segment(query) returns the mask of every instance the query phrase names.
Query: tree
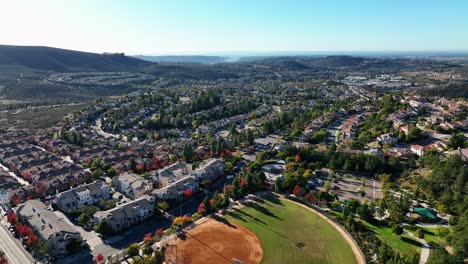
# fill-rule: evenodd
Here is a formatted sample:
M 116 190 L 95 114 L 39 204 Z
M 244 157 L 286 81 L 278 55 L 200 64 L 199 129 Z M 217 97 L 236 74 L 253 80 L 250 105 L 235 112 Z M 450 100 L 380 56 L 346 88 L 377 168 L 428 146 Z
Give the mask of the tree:
M 101 234 L 105 236 L 111 235 L 112 233 L 112 229 L 110 225 L 105 220 L 98 223 L 94 226 L 94 231 Z
M 247 141 L 249 145 L 254 145 L 255 142 L 253 133 L 249 128 L 247 131 Z
M 94 179 L 98 179 L 99 178 L 103 175 L 102 170 L 98 168 L 99 169 L 95 169 L 92 173 L 91 175 Z
M 203 206 L 204 212 L 202 213 L 207 214 L 212 212 L 212 206 L 210 201 L 208 197 L 206 196 L 203 201 Z
M 101 263 L 104 259 L 104 257 L 102 253 L 100 253 L 94 257 L 93 262 L 97 264 L 97 263 Z
M 154 251 L 150 245 L 147 245 L 143 250 L 143 254 L 147 255 L 151 255 Z
M 160 228 L 156 230 L 155 234 L 159 236 L 162 236 L 164 233 L 164 229 Z
M 147 233 L 147 235 L 146 233 L 143 239 L 144 242 L 147 242 L 151 240 L 152 238 L 152 234 L 151 233 Z
M 192 162 L 194 155 L 194 153 L 193 146 L 189 144 L 186 144 L 185 146 L 184 144 L 183 157 L 186 162 Z
M 15 225 L 18 221 L 18 217 L 16 215 L 13 211 L 9 211 L 7 215 L 7 220 L 11 225 Z
M 331 185 L 331 183 L 328 179 L 326 182 L 325 180 L 324 186 L 325 192 L 329 193 L 328 192 L 330 191 Z
M 235 200 L 239 199 L 240 197 L 240 181 L 239 177 L 235 177 L 232 184 L 231 195 L 231 197 Z
M 403 227 L 398 224 L 392 224 L 391 227 L 392 233 L 396 234 L 394 235 L 400 236 L 403 232 Z
M 297 153 L 295 156 L 294 161 L 297 163 L 301 162 L 301 158 L 299 154 Z
M 293 194 L 298 197 L 300 196 L 302 192 L 302 188 L 298 185 L 295 185 L 294 189 L 293 190 Z
M 137 164 L 134 158 L 131 158 L 129 162 L 129 169 L 134 172 L 136 172 L 136 168 Z
M 447 147 L 450 149 L 464 148 L 467 144 L 463 133 L 460 133 L 453 135 L 448 142 Z
M 422 239 L 424 239 L 425 233 L 424 235 L 424 231 L 420 228 L 419 228 L 415 231 L 414 235 L 419 238 Z
M 130 245 L 127 249 L 127 253 L 129 257 L 134 257 L 138 255 L 139 255 L 139 245 L 136 243 L 134 243 Z
M 111 168 L 107 170 L 106 173 L 109 177 L 113 177 L 116 176 L 117 173 L 115 168 Z

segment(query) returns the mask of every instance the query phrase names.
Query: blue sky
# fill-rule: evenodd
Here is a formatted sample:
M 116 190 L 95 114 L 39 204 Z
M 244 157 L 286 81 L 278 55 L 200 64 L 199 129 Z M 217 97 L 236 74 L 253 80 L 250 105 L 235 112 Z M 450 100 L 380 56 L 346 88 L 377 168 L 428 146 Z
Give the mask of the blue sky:
M 324 51 L 468 51 L 468 1 L 462 0 L 433 1 L 429 0 L 361 0 L 267 0 L 112 0 L 17 0 L 13 1 L 0 1 L 0 43 L 15 45 L 41 45 L 97 52 L 124 52 L 128 54 L 193 54 L 222 53 L 228 51 L 261 51 L 265 52 Z

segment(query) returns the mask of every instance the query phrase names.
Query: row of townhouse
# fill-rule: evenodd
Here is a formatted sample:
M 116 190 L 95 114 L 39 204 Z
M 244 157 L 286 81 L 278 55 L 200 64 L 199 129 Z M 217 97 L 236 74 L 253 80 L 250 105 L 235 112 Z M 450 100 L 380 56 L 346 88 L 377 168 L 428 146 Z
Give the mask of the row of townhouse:
M 22 186 L 20 182 L 1 167 L 0 168 L 0 207 L 4 207 L 9 205 L 10 203 L 10 196 L 12 193 L 12 191 L 17 189 L 21 187 Z
M 54 194 L 58 191 L 63 191 L 75 186 L 82 184 L 89 181 L 91 176 L 89 172 L 85 170 L 79 165 L 68 162 L 47 151 L 24 141 L 19 140 L 12 142 L 14 138 L 0 144 L 0 162 L 7 167 L 13 172 L 31 184 L 28 188 L 20 189 L 16 190 L 14 195 L 20 197 L 24 200 L 25 196 L 39 197 L 48 194 Z
M 92 183 L 83 185 L 58 194 L 56 196 L 56 203 L 58 208 L 62 211 L 67 213 L 72 211 L 77 210 L 83 206 L 89 205 L 96 204 L 103 200 L 106 200 L 110 198 L 110 193 L 111 189 L 109 185 L 101 181 L 97 181 Z
M 117 191 L 123 193 L 127 197 L 132 199 L 136 199 L 146 194 L 150 194 L 153 189 L 153 183 L 149 180 L 147 180 L 138 175 L 131 173 L 127 172 L 113 178 L 112 180 L 112 184 Z
M 216 159 L 212 158 L 204 161 L 197 169 L 192 170 L 192 165 L 184 162 L 180 162 L 169 166 L 156 172 L 153 178 L 154 182 L 156 182 L 159 188 L 154 190 L 152 193 L 156 199 L 175 199 L 183 196 L 184 192 L 189 189 L 193 192 L 197 192 L 199 189 L 199 183 L 203 180 L 210 180 L 212 181 L 224 174 L 225 166 L 223 159 Z
M 109 210 L 96 212 L 93 217 L 94 223 L 99 223 L 105 221 L 111 228 L 113 232 L 116 232 L 127 229 L 134 225 L 142 222 L 152 217 L 154 213 L 155 207 L 155 202 L 154 198 L 148 195 L 143 195 L 137 199 L 122 205 L 118 205 L 118 206 Z
M 49 251 L 56 256 L 65 256 L 68 252 L 67 247 L 71 241 L 75 240 L 76 241 L 83 242 L 80 233 L 71 225 L 52 211 L 44 204 L 37 200 L 30 200 L 20 205 L 16 208 L 16 212 L 22 222 L 30 226 L 39 237 L 48 244 Z

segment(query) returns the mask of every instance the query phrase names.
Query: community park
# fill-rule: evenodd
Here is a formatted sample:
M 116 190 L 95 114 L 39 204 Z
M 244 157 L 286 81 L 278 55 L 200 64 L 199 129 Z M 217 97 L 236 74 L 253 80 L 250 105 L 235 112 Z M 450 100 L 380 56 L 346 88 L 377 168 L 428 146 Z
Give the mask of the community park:
M 186 231 L 177 239 L 178 257 L 178 263 L 266 263 L 270 264 L 297 263 L 310 263 L 337 264 L 341 263 L 360 264 L 365 262 L 359 248 L 349 234 L 340 226 L 317 211 L 306 206 L 270 193 L 262 196 L 251 196 L 242 202 L 241 206 L 233 206 L 224 214 L 216 214 Z

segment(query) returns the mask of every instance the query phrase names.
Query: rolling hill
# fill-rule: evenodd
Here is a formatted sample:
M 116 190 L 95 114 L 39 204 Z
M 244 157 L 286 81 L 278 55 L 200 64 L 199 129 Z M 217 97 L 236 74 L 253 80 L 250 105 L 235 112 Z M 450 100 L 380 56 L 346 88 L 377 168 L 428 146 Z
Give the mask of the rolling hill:
M 151 64 L 150 62 L 127 56 L 123 54 L 101 54 L 77 51 L 39 46 L 14 46 L 0 45 L 0 65 L 21 66 L 35 70 L 62 72 L 89 71 L 133 71 L 138 68 Z

